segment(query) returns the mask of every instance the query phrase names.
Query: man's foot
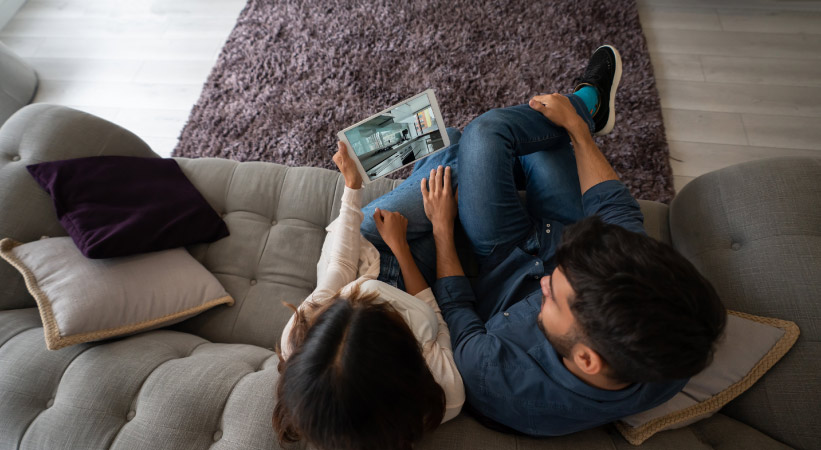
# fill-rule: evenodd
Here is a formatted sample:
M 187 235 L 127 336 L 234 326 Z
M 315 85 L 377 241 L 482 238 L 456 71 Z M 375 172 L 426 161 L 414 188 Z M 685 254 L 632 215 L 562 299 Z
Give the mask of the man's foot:
M 590 86 L 596 89 L 598 96 L 598 104 L 592 115 L 595 123 L 594 135 L 604 135 L 611 132 L 615 124 L 615 110 L 614 103 L 616 91 L 622 74 L 622 64 L 619 52 L 613 46 L 605 45 L 598 48 L 592 55 L 582 76 L 576 80 L 575 92 L 586 86 Z

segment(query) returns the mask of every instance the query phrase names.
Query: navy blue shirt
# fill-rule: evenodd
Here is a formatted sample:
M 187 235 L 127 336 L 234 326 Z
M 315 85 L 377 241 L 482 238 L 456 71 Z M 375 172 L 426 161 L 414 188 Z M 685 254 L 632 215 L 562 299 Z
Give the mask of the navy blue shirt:
M 463 378 L 468 402 L 483 415 L 499 423 L 529 435 L 540 436 L 561 435 L 595 427 L 654 407 L 671 398 L 683 388 L 688 379 L 659 383 L 635 383 L 622 390 L 612 391 L 592 387 L 575 376 L 564 366 L 560 357 L 537 326 L 542 294 L 539 280 L 555 268 L 555 254 L 564 224 L 557 221 L 543 220 L 532 237 L 530 242 L 493 255 L 482 266 L 492 268 L 481 273 L 474 285 L 464 276 L 440 278 L 434 285 L 433 291 L 450 330 L 455 361 Z M 612 179 L 590 188 L 582 198 L 584 216 L 597 215 L 607 222 L 634 232 L 644 233 L 643 217 L 638 204 L 621 182 Z M 482 311 L 477 311 L 477 305 L 494 305 L 498 311 L 484 322 Z M 532 248 L 535 254 L 528 254 L 527 248 Z

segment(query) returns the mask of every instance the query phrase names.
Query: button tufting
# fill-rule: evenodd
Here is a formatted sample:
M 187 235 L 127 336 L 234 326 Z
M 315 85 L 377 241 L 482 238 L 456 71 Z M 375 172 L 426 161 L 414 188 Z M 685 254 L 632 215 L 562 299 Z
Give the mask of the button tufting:
M 133 419 L 135 417 L 136 413 L 134 410 L 130 410 L 132 411 L 129 411 L 126 417 L 126 420 L 129 421 Z
M 54 404 L 54 399 L 52 398 L 53 399 L 49 399 L 46 405 L 46 408 L 51 408 Z
M 503 314 L 506 318 L 507 316 L 508 318 L 509 314 L 508 312 L 504 312 Z
M 223 431 L 219 430 L 215 432 L 213 436 L 213 440 L 216 441 L 220 440 L 222 437 L 222 432 Z
M 21 157 L 18 155 L 14 155 L 16 156 L 12 157 L 12 161 L 20 161 Z
M 741 244 L 736 242 L 731 245 L 732 250 L 739 251 L 741 247 Z
M 257 284 L 257 280 L 253 279 L 250 280 L 250 285 L 254 286 L 255 285 Z
M 271 223 L 272 227 L 273 226 L 277 224 L 277 221 L 276 220 L 272 220 Z

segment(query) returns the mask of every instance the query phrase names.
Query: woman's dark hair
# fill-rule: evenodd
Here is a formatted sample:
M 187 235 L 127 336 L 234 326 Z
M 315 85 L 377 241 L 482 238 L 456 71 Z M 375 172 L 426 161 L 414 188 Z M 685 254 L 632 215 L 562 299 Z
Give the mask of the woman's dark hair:
M 569 303 L 579 328 L 580 339 L 597 352 L 608 363 L 610 378 L 625 382 L 648 382 L 688 378 L 703 370 L 711 362 L 715 342 L 723 332 L 726 321 L 726 311 L 711 283 L 686 259 L 670 246 L 643 235 L 631 232 L 619 226 L 605 223 L 594 215 L 566 228 L 555 259 L 575 293 Z
M 433 430 L 441 423 L 445 408 L 445 394 L 431 374 L 415 336 L 400 314 L 386 302 L 378 301 L 378 294 L 361 294 L 357 286 L 346 298 L 338 296 L 316 309 L 296 313 L 290 339 L 294 352 L 285 360 L 280 351 L 279 380 L 276 392 L 277 401 L 273 416 L 273 424 L 281 443 L 295 442 L 303 438 L 321 449 L 381 450 L 386 449 L 411 449 L 412 443 L 420 439 L 424 432 Z

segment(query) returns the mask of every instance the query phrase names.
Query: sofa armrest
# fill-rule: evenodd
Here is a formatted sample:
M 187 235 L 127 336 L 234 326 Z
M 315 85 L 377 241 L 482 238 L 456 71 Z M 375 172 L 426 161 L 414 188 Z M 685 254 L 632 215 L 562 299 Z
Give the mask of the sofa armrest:
M 139 137 L 117 125 L 92 115 L 63 106 L 44 104 L 33 104 L 20 109 L 0 127 L 0 212 L 0 238 L 10 237 L 22 242 L 29 242 L 44 236 L 66 236 L 65 232 L 58 221 L 50 197 L 34 180 L 26 170 L 27 165 L 50 161 L 104 155 L 159 157 Z M 35 306 L 33 298 L 28 294 L 21 276 L 7 263 L 0 261 L 0 310 L 14 309 Z
M 669 207 L 665 204 L 653 201 L 645 200 L 638 200 L 642 212 L 644 216 L 644 227 L 649 236 L 667 244 L 671 244 L 669 220 Z

